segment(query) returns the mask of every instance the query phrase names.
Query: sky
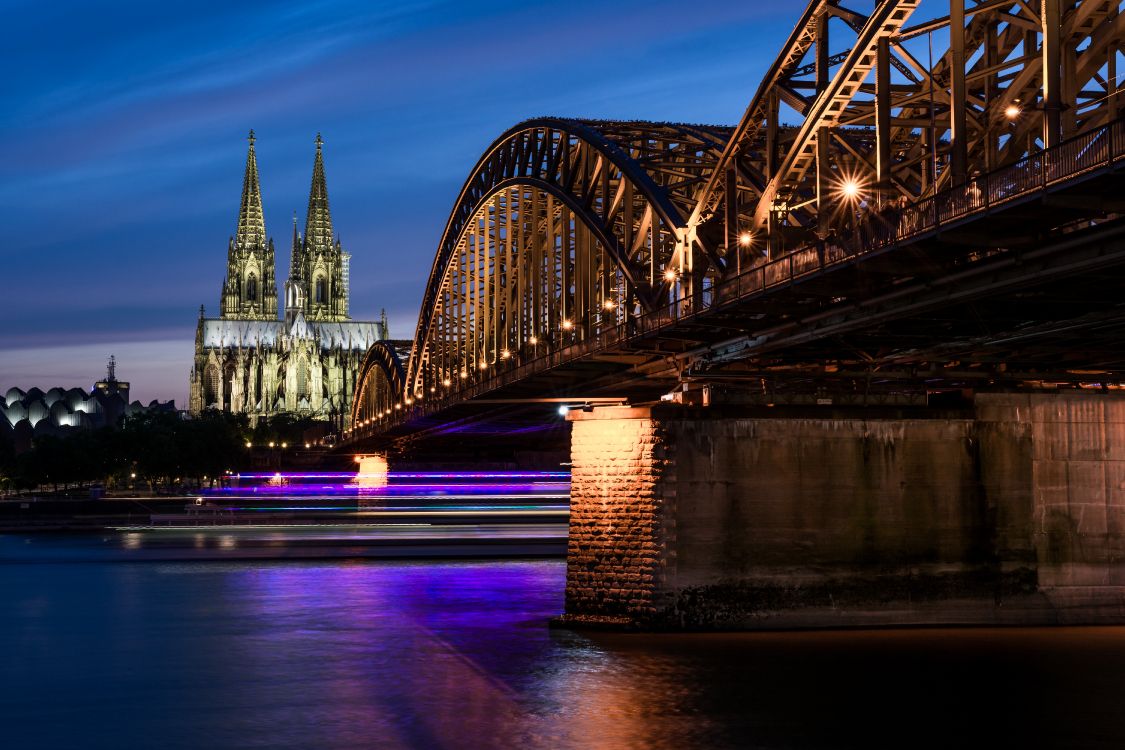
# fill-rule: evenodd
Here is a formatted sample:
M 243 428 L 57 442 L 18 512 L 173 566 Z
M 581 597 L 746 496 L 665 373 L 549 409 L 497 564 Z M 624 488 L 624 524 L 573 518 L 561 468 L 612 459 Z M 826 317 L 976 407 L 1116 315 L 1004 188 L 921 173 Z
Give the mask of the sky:
M 199 305 L 217 316 L 228 238 L 235 232 L 249 129 L 254 128 L 267 232 L 276 241 L 279 289 L 287 274 L 293 212 L 303 226 L 317 133 L 322 133 L 333 224 L 351 258 L 351 314 L 372 321 L 386 308 L 393 338 L 412 338 L 424 285 L 450 209 L 475 162 L 495 138 L 521 120 L 546 115 L 735 125 L 805 4 L 796 0 L 775 3 L 694 0 L 687 12 L 681 0 L 621 0 L 413 2 L 356 1 L 107 3 L 0 0 L 6 24 L 0 115 L 0 278 L 0 387 L 89 387 L 105 373 L 106 358 L 116 355 L 119 379 L 131 381 L 133 398 L 186 401 Z

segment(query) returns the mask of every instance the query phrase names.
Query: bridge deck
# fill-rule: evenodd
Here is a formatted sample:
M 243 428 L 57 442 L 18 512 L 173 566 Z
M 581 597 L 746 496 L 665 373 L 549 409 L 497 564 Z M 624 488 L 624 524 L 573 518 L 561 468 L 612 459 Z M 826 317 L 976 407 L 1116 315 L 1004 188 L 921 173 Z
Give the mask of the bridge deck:
M 355 430 L 349 444 L 381 434 L 391 437 L 501 409 L 498 402 L 524 403 L 553 398 L 623 397 L 633 401 L 652 400 L 686 379 L 732 380 L 786 376 L 787 388 L 857 377 L 929 387 L 930 383 L 1014 379 L 1095 379 L 1125 373 L 1125 313 L 1120 296 L 1125 266 L 1125 201 L 1120 195 L 1125 139 L 1125 122 L 1117 122 L 909 207 L 876 213 L 855 235 L 802 248 L 752 268 L 693 299 L 685 299 L 536 358 L 522 361 L 518 356 L 496 374 L 438 399 L 424 399 L 382 423 Z M 1079 333 L 1084 343 L 1080 350 L 1071 345 Z

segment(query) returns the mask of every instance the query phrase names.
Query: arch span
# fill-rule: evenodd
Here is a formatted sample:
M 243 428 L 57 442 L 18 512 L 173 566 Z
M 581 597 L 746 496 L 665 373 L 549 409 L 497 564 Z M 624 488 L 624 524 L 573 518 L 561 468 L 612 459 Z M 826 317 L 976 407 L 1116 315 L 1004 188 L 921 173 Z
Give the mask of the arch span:
M 352 401 L 350 424 L 353 429 L 390 412 L 401 400 L 404 393 L 405 371 L 397 352 L 389 341 L 377 341 L 368 348 L 357 375 L 354 395 Z
M 729 128 L 662 123 L 577 120 L 541 118 L 519 124 L 499 137 L 480 158 L 457 199 L 440 241 L 424 295 L 406 383 L 412 397 L 441 392 L 462 380 L 476 380 L 505 363 L 581 340 L 658 307 L 696 287 L 701 293 L 722 273 L 725 261 L 719 254 L 702 251 L 688 225 L 690 213 L 731 132 Z

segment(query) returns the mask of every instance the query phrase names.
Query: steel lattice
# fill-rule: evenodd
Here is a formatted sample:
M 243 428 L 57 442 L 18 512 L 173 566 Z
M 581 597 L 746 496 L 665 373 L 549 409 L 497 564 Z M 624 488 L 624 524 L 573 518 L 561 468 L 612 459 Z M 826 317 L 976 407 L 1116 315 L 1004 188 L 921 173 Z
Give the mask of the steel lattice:
M 881 232 L 894 239 L 952 219 L 941 212 L 969 214 L 1024 189 L 1016 184 L 1048 148 L 1064 171 L 1094 152 L 1119 116 L 1119 68 L 1125 23 L 1118 0 L 951 0 L 869 0 L 860 11 L 836 0 L 813 0 L 807 5 L 736 128 L 660 123 L 538 119 L 519 124 L 498 138 L 476 164 L 453 208 L 430 272 L 401 400 L 446 395 L 490 379 L 510 364 L 543 360 L 551 351 L 633 335 L 633 325 L 727 303 L 728 290 L 769 281 L 778 269 L 825 262 L 864 250 L 854 244 Z M 389 415 L 393 406 L 381 402 L 363 419 Z

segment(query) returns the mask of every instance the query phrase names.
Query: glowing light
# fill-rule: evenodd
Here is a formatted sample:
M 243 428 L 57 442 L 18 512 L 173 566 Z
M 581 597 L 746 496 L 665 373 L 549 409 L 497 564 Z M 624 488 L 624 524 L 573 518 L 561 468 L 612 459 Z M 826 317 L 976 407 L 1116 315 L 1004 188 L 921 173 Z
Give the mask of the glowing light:
M 742 232 L 739 236 L 738 241 L 741 246 L 746 247 L 750 246 L 753 240 L 753 236 L 751 232 Z
M 558 412 L 560 416 L 566 416 L 569 411 L 569 407 L 566 405 L 562 405 L 558 407 Z
M 536 336 L 532 336 L 528 339 L 528 343 L 534 346 L 538 344 L 538 339 Z
M 510 350 L 505 349 L 503 350 L 502 350 L 500 355 L 501 359 L 509 359 L 511 356 Z
M 137 473 L 133 472 L 129 476 L 133 479 L 135 479 L 137 475 L 135 474 Z
M 275 447 L 275 442 L 272 442 L 272 441 L 268 443 L 268 447 L 271 448 L 271 449 Z
M 396 410 L 400 410 L 401 408 L 401 404 L 396 403 L 394 406 L 395 411 Z
M 443 379 L 442 384 L 442 385 L 447 387 L 451 385 L 451 379 L 447 377 Z
M 1007 106 L 1004 112 L 1005 116 L 1010 120 L 1016 120 L 1020 115 L 1022 110 L 1018 105 L 1014 104 Z
M 405 404 L 408 405 L 408 406 L 413 404 L 413 399 L 409 398 L 406 398 L 405 400 Z
M 664 278 L 666 281 L 673 282 L 678 278 L 678 272 L 674 269 L 670 268 L 664 271 Z
M 310 448 L 310 444 L 309 443 L 305 443 L 304 445 L 305 449 L 309 449 Z
M 574 324 L 572 320 L 567 319 L 562 321 L 561 325 L 562 329 L 568 331 L 574 329 Z
M 602 307 L 606 310 L 613 311 L 616 307 L 616 303 L 612 300 L 605 300 Z
M 247 442 L 245 445 L 247 449 L 248 449 L 252 448 L 252 444 L 251 442 Z
M 282 449 L 287 448 L 287 442 L 282 442 L 281 445 Z
M 460 373 L 460 377 L 465 380 L 468 376 L 468 371 L 463 369 Z
M 482 360 L 479 364 L 479 369 L 484 370 L 488 369 L 488 363 Z
M 861 192 L 861 187 L 858 181 L 854 178 L 848 177 L 840 184 L 839 191 L 840 195 L 849 200 L 853 200 L 859 197 Z

